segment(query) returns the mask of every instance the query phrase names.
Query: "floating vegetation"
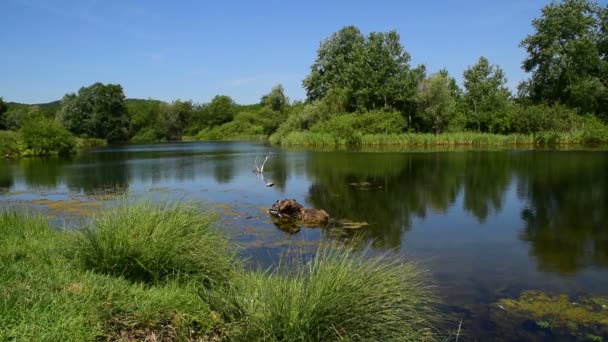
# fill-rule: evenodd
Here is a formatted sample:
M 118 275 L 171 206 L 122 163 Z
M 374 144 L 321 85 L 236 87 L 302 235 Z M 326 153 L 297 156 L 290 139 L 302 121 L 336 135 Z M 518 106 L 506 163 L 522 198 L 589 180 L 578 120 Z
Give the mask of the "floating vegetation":
M 46 206 L 51 215 L 64 215 L 87 216 L 96 212 L 105 205 L 102 201 L 92 201 L 68 200 L 59 200 L 57 201 L 45 199 L 37 199 L 28 202 L 32 204 Z
M 508 330 L 519 330 L 532 320 L 536 329 L 549 331 L 553 333 L 568 335 L 581 340 L 593 340 L 602 341 L 608 338 L 608 298 L 602 297 L 579 297 L 575 299 L 563 294 L 549 294 L 544 292 L 531 290 L 523 292 L 518 299 L 505 298 L 499 301 L 492 309 L 493 320 L 498 324 L 503 326 Z
M 369 226 L 369 223 L 362 221 L 364 222 L 357 222 L 346 219 L 344 219 L 338 221 L 336 226 L 337 228 L 348 229 L 359 229 L 364 227 Z
M 365 190 L 380 189 L 384 188 L 380 185 L 377 185 L 369 182 L 363 181 L 365 182 L 353 182 L 349 183 L 349 185 L 359 190 Z

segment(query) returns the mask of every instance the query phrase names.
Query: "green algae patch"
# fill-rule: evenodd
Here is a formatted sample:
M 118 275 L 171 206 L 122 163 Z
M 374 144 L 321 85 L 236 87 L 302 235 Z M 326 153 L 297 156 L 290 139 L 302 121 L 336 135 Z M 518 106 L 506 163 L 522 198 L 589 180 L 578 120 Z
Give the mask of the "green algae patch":
M 604 339 L 599 339 L 600 342 L 608 337 L 608 297 L 582 297 L 572 298 L 565 294 L 554 294 L 533 290 L 522 292 L 517 299 L 510 298 L 502 299 L 492 306 L 492 319 L 507 331 L 521 331 L 529 322 L 533 322 L 537 329 L 546 331 L 560 335 L 573 337 L 579 340 L 589 340 L 590 335 Z
M 72 215 L 84 217 L 99 212 L 100 209 L 104 207 L 104 203 L 101 201 L 87 201 L 73 200 L 57 201 L 44 199 L 33 200 L 28 202 L 35 205 L 41 205 L 46 207 L 51 215 Z
M 502 299 L 497 303 L 508 312 L 517 313 L 527 315 L 532 319 L 539 321 L 547 321 L 552 326 L 564 326 L 571 327 L 574 325 L 578 326 L 601 325 L 608 325 L 608 309 L 605 304 L 608 299 L 600 297 L 590 298 L 581 297 L 576 301 L 571 300 L 570 297 L 564 294 L 553 295 L 538 291 L 526 291 L 521 294 L 519 299 Z

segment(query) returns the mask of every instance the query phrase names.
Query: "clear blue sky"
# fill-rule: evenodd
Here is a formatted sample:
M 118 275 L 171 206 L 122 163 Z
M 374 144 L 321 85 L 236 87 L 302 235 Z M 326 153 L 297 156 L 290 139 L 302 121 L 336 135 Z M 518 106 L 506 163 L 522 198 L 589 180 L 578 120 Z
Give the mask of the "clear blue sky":
M 121 84 L 128 98 L 153 98 L 168 101 L 179 99 L 207 102 L 217 94 L 229 95 L 239 103 L 254 103 L 275 84 L 282 83 L 291 99 L 303 99 L 305 95 L 301 83 L 314 60 L 320 41 L 345 25 L 355 25 L 364 32 L 397 30 L 406 49 L 412 55 L 412 64 L 425 64 L 430 72 L 445 68 L 460 81 L 463 71 L 483 55 L 504 69 L 512 89 L 526 76 L 519 66 L 526 55 L 518 43 L 532 30 L 531 21 L 549 0 L 499 0 L 349 1 L 217 1 L 3 0 L 0 9 L 0 95 L 7 101 L 38 103 L 60 99 L 65 94 L 96 82 Z

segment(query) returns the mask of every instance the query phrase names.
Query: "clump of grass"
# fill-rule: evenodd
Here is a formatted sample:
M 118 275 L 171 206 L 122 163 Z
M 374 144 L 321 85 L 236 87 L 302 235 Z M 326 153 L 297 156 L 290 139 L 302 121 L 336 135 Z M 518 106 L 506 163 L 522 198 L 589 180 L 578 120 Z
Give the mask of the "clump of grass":
M 129 280 L 138 282 L 155 283 L 173 279 L 180 280 L 195 280 L 201 282 L 204 287 L 209 288 L 227 283 L 239 268 L 235 250 L 225 238 L 212 228 L 216 216 L 209 213 L 202 213 L 195 206 L 181 203 L 173 204 L 154 204 L 150 202 L 127 202 L 116 208 L 110 209 L 93 219 L 79 234 L 76 240 L 77 255 L 86 269 L 101 273 L 124 277 Z
M 424 277 L 414 264 L 401 262 L 387 256 L 367 257 L 351 248 L 325 248 L 318 251 L 315 257 L 307 263 L 284 264 L 272 273 L 256 272 L 246 274 L 231 294 L 220 294 L 222 309 L 231 309 L 229 319 L 239 320 L 239 329 L 234 338 L 241 340 L 297 341 L 365 340 L 388 341 L 398 340 L 407 341 L 434 340 L 433 323 L 435 319 L 435 298 L 424 282 Z M 226 298 L 231 298 L 233 302 L 228 304 Z
M 0 340 L 51 341 L 136 340 L 180 340 L 195 339 L 214 334 L 213 330 L 221 323 L 199 297 L 199 287 L 193 283 L 168 282 L 158 286 L 151 286 L 115 277 L 83 271 L 76 264 L 65 246 L 70 246 L 68 234 L 54 229 L 49 224 L 47 219 L 41 216 L 12 210 L 0 212 Z

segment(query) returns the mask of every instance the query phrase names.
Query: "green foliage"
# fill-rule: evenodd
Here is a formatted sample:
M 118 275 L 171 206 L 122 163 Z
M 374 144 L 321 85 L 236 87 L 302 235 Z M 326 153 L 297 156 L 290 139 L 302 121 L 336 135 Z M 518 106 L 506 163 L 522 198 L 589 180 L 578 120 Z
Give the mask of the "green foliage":
M 401 262 L 388 256 L 371 257 L 348 247 L 322 249 L 307 263 L 283 261 L 279 269 L 270 273 L 253 273 L 245 275 L 230 292 L 217 295 L 215 305 L 228 317 L 241 323 L 239 331 L 235 335 L 236 340 L 293 341 L 371 340 L 384 341 L 418 341 L 435 339 L 433 324 L 436 322 L 435 297 L 424 285 L 422 275 L 414 264 Z
M 206 287 L 218 286 L 226 283 L 239 268 L 235 258 L 235 253 L 228 242 L 215 231 L 211 227 L 215 219 L 208 214 L 201 214 L 195 207 L 182 204 L 160 205 L 145 202 L 139 203 L 126 203 L 117 208 L 109 210 L 104 214 L 95 218 L 79 235 L 77 242 L 78 256 L 85 268 L 100 273 L 121 276 L 129 280 L 156 283 L 169 280 L 177 280 L 181 281 L 193 279 L 200 282 Z
M 397 112 L 374 111 L 372 112 L 335 115 L 327 120 L 318 122 L 310 128 L 310 132 L 316 133 L 329 134 L 336 138 L 336 145 L 360 145 L 362 134 L 396 134 L 404 132 L 407 126 L 407 123 L 401 114 Z
M 528 106 L 519 106 L 516 111 L 513 117 L 513 122 L 512 126 L 514 131 L 527 134 L 547 131 L 560 132 L 567 132 L 573 129 L 577 120 L 577 115 L 575 111 L 564 106 L 532 105 Z
M 77 94 L 66 94 L 63 99 L 61 109 L 58 115 L 59 119 L 68 130 L 78 136 L 106 139 L 111 142 L 127 140 L 130 129 L 129 128 L 130 121 L 127 109 L 125 105 L 125 97 L 122 87 L 119 85 L 96 83 L 88 87 L 84 87 L 79 90 Z
M 10 131 L 0 131 L 0 157 L 3 157 L 7 155 L 11 156 L 20 155 L 22 150 L 22 146 L 20 146 L 20 141 L 18 133 Z
M 24 123 L 19 131 L 20 138 L 26 150 L 21 154 L 30 155 L 51 155 L 55 154 L 64 155 L 71 154 L 76 152 L 76 141 L 72 134 L 56 121 L 44 118 L 39 118 L 34 120 L 30 120 Z
M 26 122 L 32 120 L 37 120 L 37 119 L 45 116 L 38 105 L 34 105 L 32 106 L 15 106 L 9 109 L 5 114 L 4 120 L 4 124 L 7 129 L 13 130 L 17 130 Z M 52 119 L 53 117 L 49 117 Z
M 6 129 L 7 127 L 5 121 L 5 114 L 8 109 L 8 107 L 4 101 L 2 97 L 0 97 L 0 130 Z
M 491 65 L 485 57 L 481 57 L 476 65 L 469 67 L 464 73 L 464 84 L 465 92 L 463 98 L 464 109 L 468 117 L 467 127 L 482 132 L 499 133 L 503 133 L 508 125 L 508 118 L 511 94 L 506 85 L 507 81 L 503 71 L 499 66 Z
M 433 130 L 435 134 L 440 134 L 449 123 L 455 111 L 455 101 L 451 85 L 453 82 L 445 73 L 437 73 L 424 80 L 419 86 L 416 98 L 419 109 L 419 115 L 424 123 Z
M 268 107 L 274 111 L 283 112 L 289 104 L 289 99 L 284 93 L 284 87 L 280 84 L 274 87 L 273 87 L 270 93 L 262 96 L 260 103 L 264 106 Z
M 543 8 L 541 17 L 533 20 L 534 33 L 526 37 L 520 44 L 528 51 L 528 56 L 523 63 L 524 71 L 532 73 L 532 77 L 522 89 L 536 102 L 560 103 L 573 107 L 584 113 L 594 113 L 605 120 L 608 118 L 608 71 L 606 22 L 608 17 L 608 7 L 602 7 L 588 0 L 564 0 L 551 3 Z
M 334 105 L 346 112 L 370 110 L 381 108 L 399 110 L 405 110 L 408 102 L 412 102 L 415 93 L 417 72 L 411 72 L 409 64 L 410 57 L 401 44 L 399 34 L 395 31 L 384 33 L 372 32 L 365 38 L 355 26 L 346 26 L 322 42 L 317 52 L 317 58 L 311 68 L 311 72 L 303 82 L 309 102 L 325 99 L 326 96 L 331 95 L 330 106 Z
M 235 116 L 237 112 L 237 107 L 233 100 L 229 96 L 219 95 L 214 97 L 210 103 L 206 107 L 204 116 L 206 125 L 210 127 L 217 126 L 231 121 Z

